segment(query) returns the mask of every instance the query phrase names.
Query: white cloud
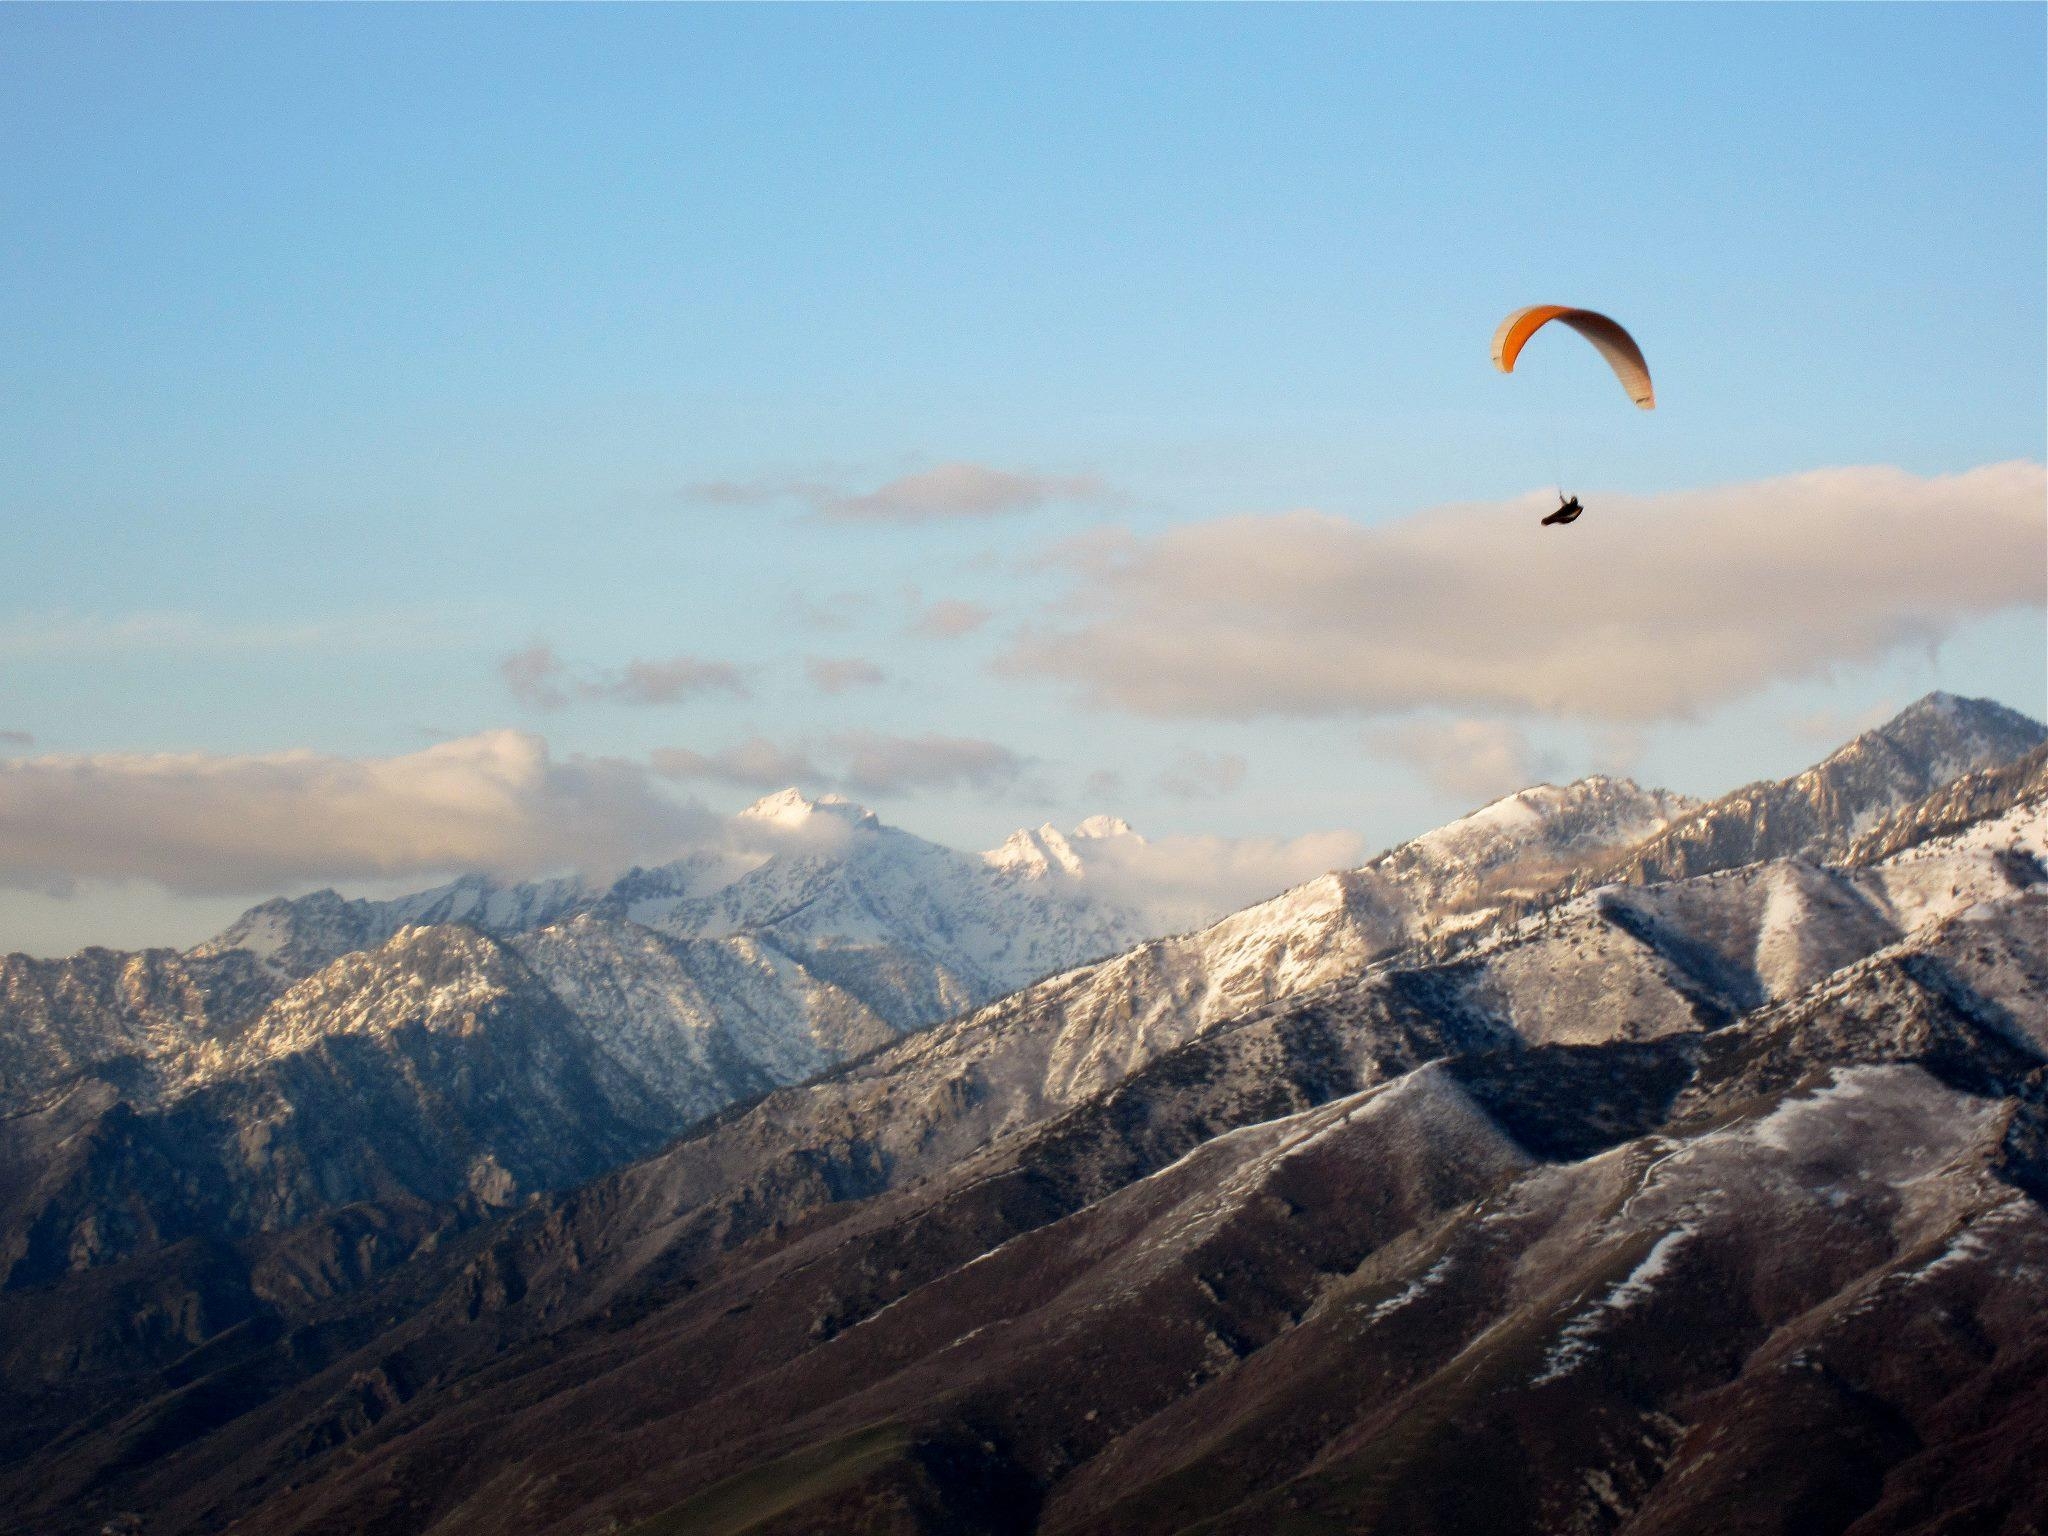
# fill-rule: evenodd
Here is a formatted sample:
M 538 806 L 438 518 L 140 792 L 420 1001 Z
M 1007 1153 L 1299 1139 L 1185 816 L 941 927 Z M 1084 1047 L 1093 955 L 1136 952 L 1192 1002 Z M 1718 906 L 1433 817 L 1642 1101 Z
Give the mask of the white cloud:
M 1356 867 L 1365 857 L 1361 838 L 1351 831 L 1323 831 L 1289 839 L 1192 835 L 1150 839 L 1118 838 L 1089 843 L 1087 855 L 1091 879 L 1101 879 L 1106 890 L 1168 916 L 1177 927 L 1195 927 L 1335 869 Z
M 893 796 L 916 790 L 946 790 L 964 788 L 986 791 L 1013 786 L 1028 765 L 1028 760 L 1008 748 L 987 740 L 929 734 L 910 738 L 858 730 L 831 738 L 831 749 L 845 757 L 844 786 L 858 794 Z
M 144 880 L 184 893 L 267 893 L 312 882 L 436 876 L 475 868 L 519 877 L 573 866 L 597 871 L 664 856 L 716 832 L 716 817 L 657 792 L 643 767 L 614 760 L 556 760 L 540 736 L 500 729 L 392 757 L 349 758 L 299 751 L 260 755 L 109 754 L 0 759 L 0 885 L 62 893 L 80 881 Z
M 731 664 L 684 655 L 660 660 L 633 659 L 620 669 L 574 668 L 545 643 L 538 643 L 504 658 L 497 669 L 516 700 L 529 708 L 542 711 L 557 710 L 576 700 L 605 700 L 643 706 L 669 705 L 715 690 L 746 698 L 750 694 L 740 670 Z
M 650 764 L 659 776 L 678 781 L 712 781 L 765 792 L 789 787 L 824 788 L 837 784 L 836 776 L 819 767 L 802 748 L 783 747 L 757 735 L 735 746 L 707 754 L 687 748 L 661 748 L 649 754 Z
M 1941 639 L 1972 618 L 2048 603 L 2048 497 L 2041 465 L 2011 462 L 1933 478 L 1886 467 L 1831 469 L 1708 490 L 1598 500 L 1570 530 L 1538 527 L 1539 499 L 1438 509 L 1389 525 L 1371 525 L 1313 512 L 1231 518 L 1161 534 L 1077 540 L 1063 554 L 1079 585 L 1059 618 L 1024 636 L 1003 661 L 1005 671 L 1068 679 L 1093 702 L 1150 716 L 1242 717 L 1392 712 L 1421 707 L 1526 712 L 1627 723 L 1684 717 L 1766 686 Z
M 1407 765 L 1440 792 L 1474 801 L 1490 801 L 1539 781 L 1559 771 L 1554 759 L 1534 749 L 1522 728 L 1508 722 L 1473 719 L 1451 720 L 1422 719 L 1395 723 L 1369 733 L 1366 748 L 1375 755 Z
M 686 748 L 663 748 L 649 755 L 655 771 L 667 779 L 720 782 L 760 790 L 797 786 L 885 798 L 921 791 L 972 790 L 990 792 L 1014 787 L 1031 765 L 1031 760 L 991 740 L 930 734 L 902 736 L 862 729 L 781 745 L 757 736 L 732 748 L 706 753 Z
M 1100 502 L 1109 497 L 1106 487 L 1092 475 L 1062 476 L 998 469 L 973 463 L 955 462 L 893 480 L 868 493 L 828 497 L 815 504 L 818 513 L 834 520 L 909 523 L 985 517 L 1032 510 L 1054 502 Z
M 518 879 L 574 869 L 595 878 L 698 850 L 750 857 L 844 832 L 838 823 L 798 836 L 746 818 L 725 818 L 665 793 L 657 779 L 715 779 L 759 791 L 797 782 L 891 796 L 921 790 L 1015 790 L 1030 761 L 997 744 L 964 738 L 847 733 L 820 744 L 838 767 L 827 773 L 806 753 L 757 739 L 712 755 L 674 749 L 653 755 L 651 767 L 613 759 L 557 759 L 538 735 L 500 729 L 393 756 L 352 758 L 302 751 L 239 755 L 117 753 L 0 759 L 0 888 L 65 897 L 81 887 L 157 888 L 180 897 L 260 896 L 321 884 L 425 884 L 474 869 Z M 1285 839 L 1180 836 L 1151 840 L 1104 838 L 1090 845 L 1090 866 L 1109 889 L 1189 927 L 1360 857 L 1358 837 L 1340 832 Z
M 789 501 L 807 506 L 813 514 L 834 521 L 910 524 L 984 518 L 1029 511 L 1055 503 L 1110 504 L 1121 499 L 1095 476 L 1048 474 L 1025 470 L 1009 470 L 968 462 L 952 462 L 897 478 L 864 493 L 809 479 L 703 482 L 685 488 L 686 497 L 710 505 L 750 509 Z

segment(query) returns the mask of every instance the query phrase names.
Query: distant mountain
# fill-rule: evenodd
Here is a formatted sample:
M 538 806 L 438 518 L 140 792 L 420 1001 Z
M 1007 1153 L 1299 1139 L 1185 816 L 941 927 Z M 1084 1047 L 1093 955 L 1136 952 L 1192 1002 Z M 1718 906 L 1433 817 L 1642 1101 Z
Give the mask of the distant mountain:
M 1020 833 L 989 855 L 958 854 L 882 825 L 863 808 L 788 794 L 764 800 L 747 814 L 789 835 L 823 819 L 837 835 L 790 839 L 788 851 L 741 861 L 701 856 L 594 889 L 569 880 L 507 885 L 475 877 L 395 901 L 347 901 L 331 892 L 265 903 L 189 954 L 88 951 L 67 961 L 0 961 L 0 1108 L 14 1115 L 0 1143 L 0 1276 L 23 1284 L 70 1266 L 92 1268 L 190 1236 L 228 1238 L 290 1226 L 325 1209 L 367 1199 L 457 1202 L 476 1213 L 613 1167 L 726 1105 L 805 1078 L 1002 991 L 1011 981 L 1125 945 L 1145 931 L 1137 914 L 1094 893 L 1076 848 L 1135 833 L 1104 818 L 1069 837 L 1048 826 Z
M 266 901 L 187 954 L 90 950 L 65 960 L 0 957 L 0 1109 L 84 1072 L 106 1069 L 140 1092 L 175 1090 L 199 1065 L 194 1055 L 207 1041 L 234 1037 L 285 989 L 349 955 L 379 949 L 406 928 L 455 924 L 502 939 L 515 939 L 588 916 L 582 934 L 648 926 L 674 940 L 753 935 L 753 955 L 789 983 L 791 1007 L 834 983 L 804 968 L 804 955 L 856 979 L 894 1029 L 918 1027 L 1038 975 L 1131 944 L 1153 932 L 1156 918 L 1093 886 L 1080 854 L 1112 837 L 1143 841 L 1113 818 L 1094 818 L 1069 835 L 1049 826 L 1020 832 L 989 854 L 960 854 L 878 823 L 872 813 L 830 795 L 812 802 L 790 791 L 762 800 L 741 817 L 789 834 L 813 820 L 845 829 L 844 839 L 788 837 L 781 852 L 703 852 L 596 887 L 571 878 L 511 884 L 476 874 L 423 892 L 389 900 L 347 899 L 332 891 Z M 870 1041 L 865 1023 L 848 1037 Z
M 1367 942 L 1339 896 L 1265 904 L 1212 929 L 1070 972 L 712 1120 L 658 1153 L 571 1191 L 459 1221 L 413 1203 L 372 1201 L 231 1244 L 172 1244 L 0 1293 L 0 1530 L 84 1531 L 133 1516 L 151 1530 L 531 1532 L 838 1531 L 1653 1533 L 2041 1528 L 2048 1343 L 2036 1283 L 2047 1267 L 2048 793 L 2011 793 L 2004 806 L 1857 866 L 1786 857 L 1677 881 L 1602 887 L 1480 932 L 1448 962 L 1404 950 L 1324 966 L 1312 938 Z M 331 977 L 324 1050 L 389 1027 L 369 972 Z M 440 1040 L 490 1011 L 471 961 L 424 978 Z M 1451 837 L 1465 872 L 1511 868 L 1482 830 L 1529 823 L 1501 812 Z M 530 996 L 508 947 L 487 958 L 506 997 Z M 1251 981 L 1261 963 L 1287 971 L 1289 994 Z M 1148 963 L 1155 986 L 1100 988 Z
M 484 875 L 470 875 L 439 887 L 391 900 L 348 899 L 329 889 L 296 898 L 276 898 L 250 909 L 226 929 L 190 952 L 202 959 L 243 950 L 288 979 L 308 976 L 344 955 L 376 947 L 407 927 L 456 923 L 499 937 L 528 931 L 594 907 L 608 895 L 574 878 L 518 883 L 503 882 Z M 662 891 L 673 893 L 676 887 L 714 878 L 705 866 L 712 861 L 691 859 L 662 872 Z M 651 877 L 638 870 L 627 879 Z
M 346 899 L 331 891 L 262 903 L 191 953 L 203 959 L 244 950 L 284 976 L 302 978 L 343 955 L 380 944 L 405 927 L 457 923 L 503 938 L 590 912 L 685 938 L 719 938 L 749 931 L 792 956 L 834 972 L 900 1028 L 914 1028 L 1067 965 L 1126 947 L 1156 932 L 1157 917 L 1091 885 L 1089 853 L 1109 839 L 1141 840 L 1116 818 L 1094 817 L 1067 835 L 1050 825 L 1020 830 L 987 854 L 960 853 L 882 823 L 872 811 L 832 794 L 811 800 L 793 789 L 766 797 L 739 813 L 739 821 L 770 834 L 761 851 L 700 852 L 659 868 L 633 870 L 608 886 L 592 887 L 572 878 L 513 884 L 478 876 L 392 900 Z

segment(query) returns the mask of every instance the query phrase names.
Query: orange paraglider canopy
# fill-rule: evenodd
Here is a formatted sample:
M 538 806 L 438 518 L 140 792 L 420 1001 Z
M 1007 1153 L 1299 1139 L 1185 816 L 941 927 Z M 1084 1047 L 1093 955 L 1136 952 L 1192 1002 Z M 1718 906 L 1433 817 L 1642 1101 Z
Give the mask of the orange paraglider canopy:
M 1561 321 L 1589 340 L 1603 356 L 1632 399 L 1642 410 L 1654 409 L 1655 395 L 1646 361 L 1636 342 L 1618 322 L 1594 311 L 1558 305 L 1538 305 L 1509 314 L 1498 329 L 1493 340 L 1493 362 L 1503 372 L 1512 372 L 1523 347 L 1535 332 L 1553 320 Z

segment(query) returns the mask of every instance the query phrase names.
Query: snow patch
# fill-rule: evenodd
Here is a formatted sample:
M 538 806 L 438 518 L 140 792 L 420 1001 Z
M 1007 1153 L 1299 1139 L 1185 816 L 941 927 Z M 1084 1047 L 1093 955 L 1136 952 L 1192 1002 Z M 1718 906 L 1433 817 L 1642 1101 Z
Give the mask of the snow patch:
M 1657 1281 L 1668 1272 L 1678 1251 L 1698 1233 L 1695 1227 L 1681 1226 L 1666 1232 L 1624 1280 L 1609 1290 L 1603 1298 L 1568 1321 L 1529 1385 L 1541 1386 L 1570 1375 L 1597 1351 L 1596 1338 L 1620 1315 L 1647 1300 L 1654 1292 Z
M 1453 1266 L 1452 1255 L 1446 1254 L 1426 1272 L 1394 1296 L 1384 1299 L 1374 1307 L 1367 1320 L 1369 1325 L 1377 1323 L 1406 1307 L 1443 1281 Z

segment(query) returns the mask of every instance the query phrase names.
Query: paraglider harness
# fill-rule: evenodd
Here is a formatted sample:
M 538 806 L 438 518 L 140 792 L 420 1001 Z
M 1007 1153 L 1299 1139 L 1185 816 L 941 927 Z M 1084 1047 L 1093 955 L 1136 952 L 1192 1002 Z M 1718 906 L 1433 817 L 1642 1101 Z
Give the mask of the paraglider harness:
M 1569 524 L 1580 516 L 1583 509 L 1577 497 L 1564 498 L 1560 492 L 1561 500 L 1558 508 L 1542 520 L 1543 525 Z

